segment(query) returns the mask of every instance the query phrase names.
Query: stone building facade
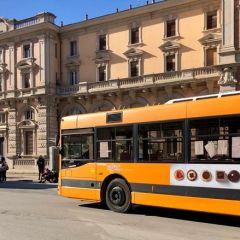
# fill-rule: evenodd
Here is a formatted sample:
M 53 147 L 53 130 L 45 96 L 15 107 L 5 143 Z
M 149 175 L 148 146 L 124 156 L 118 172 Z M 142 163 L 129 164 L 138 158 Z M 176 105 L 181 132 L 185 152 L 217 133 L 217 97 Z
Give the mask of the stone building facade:
M 0 153 L 6 156 L 11 169 L 18 171 L 35 171 L 37 156 L 42 155 L 49 160 L 49 148 L 55 145 L 59 122 L 62 116 L 92 112 L 162 104 L 171 99 L 229 91 L 238 89 L 240 78 L 239 71 L 240 53 L 239 0 L 165 0 L 165 1 L 149 3 L 142 7 L 134 8 L 100 17 L 64 26 L 57 26 L 54 22 L 56 17 L 51 13 L 41 13 L 29 18 L 18 21 L 0 18 Z

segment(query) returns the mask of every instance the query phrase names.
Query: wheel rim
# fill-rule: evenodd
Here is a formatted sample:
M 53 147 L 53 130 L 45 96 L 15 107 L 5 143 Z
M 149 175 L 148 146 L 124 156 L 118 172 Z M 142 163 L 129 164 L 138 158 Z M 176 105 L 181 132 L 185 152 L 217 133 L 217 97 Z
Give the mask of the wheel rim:
M 113 205 L 114 204 L 116 206 L 120 206 L 124 205 L 126 199 L 124 190 L 119 186 L 116 186 L 112 188 L 109 194 L 109 198 Z

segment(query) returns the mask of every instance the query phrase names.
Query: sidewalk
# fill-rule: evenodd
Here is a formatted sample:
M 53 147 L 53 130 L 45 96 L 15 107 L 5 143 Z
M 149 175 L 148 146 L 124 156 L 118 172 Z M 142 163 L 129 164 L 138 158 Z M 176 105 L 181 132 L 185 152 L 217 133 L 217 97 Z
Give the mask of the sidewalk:
M 38 180 L 38 173 L 24 172 L 19 172 L 7 171 L 7 181 L 19 181 L 21 180 L 26 181 L 30 180 L 29 181 L 37 182 Z

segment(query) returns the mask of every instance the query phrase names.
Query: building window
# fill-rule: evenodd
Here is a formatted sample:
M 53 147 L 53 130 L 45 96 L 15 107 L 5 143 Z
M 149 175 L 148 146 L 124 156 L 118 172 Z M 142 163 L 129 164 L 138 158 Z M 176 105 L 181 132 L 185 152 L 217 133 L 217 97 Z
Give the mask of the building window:
M 102 66 L 98 67 L 98 80 L 99 82 L 106 81 L 106 66 Z
M 139 27 L 134 27 L 136 28 L 132 28 L 131 31 L 131 37 L 130 35 L 131 39 L 131 42 L 129 43 L 134 44 L 139 43 Z
M 174 71 L 176 70 L 175 57 L 175 53 L 174 55 L 170 55 L 166 56 L 166 71 L 169 72 Z
M 30 73 L 23 73 L 22 76 L 23 88 L 30 88 Z
M 217 64 L 217 48 L 209 48 L 211 49 L 207 49 L 206 52 L 206 66 L 218 65 Z
M 0 92 L 4 91 L 3 90 L 3 85 L 2 87 L 3 83 L 3 76 L 4 75 L 0 74 Z
M 24 134 L 24 151 L 25 149 L 24 154 L 27 155 L 33 155 L 33 132 L 31 131 L 25 131 Z
M 70 71 L 70 85 L 73 85 L 78 84 L 77 73 L 77 71 Z
M 71 41 L 70 44 L 70 56 L 76 56 L 77 54 L 77 41 Z
M 176 36 L 176 20 L 174 19 L 175 20 L 170 20 L 166 22 L 166 35 L 167 37 L 171 37 Z
M 4 50 L 0 49 L 0 63 L 3 63 L 3 51 Z
M 137 60 L 133 61 L 131 61 L 130 64 L 130 77 L 134 77 L 139 76 L 139 61 Z
M 31 57 L 31 53 L 30 44 L 27 44 L 23 46 L 23 58 L 30 58 Z
M 207 15 L 207 29 L 212 29 L 217 28 L 217 11 L 212 11 L 214 12 L 208 12 Z
M 27 110 L 25 113 L 25 120 L 33 120 L 33 111 L 31 110 Z
M 55 45 L 55 58 L 57 58 L 58 46 L 56 42 Z
M 5 113 L 0 113 L 0 124 L 4 124 L 6 120 Z
M 99 35 L 99 50 L 106 50 L 107 49 L 106 34 L 101 34 L 103 35 Z

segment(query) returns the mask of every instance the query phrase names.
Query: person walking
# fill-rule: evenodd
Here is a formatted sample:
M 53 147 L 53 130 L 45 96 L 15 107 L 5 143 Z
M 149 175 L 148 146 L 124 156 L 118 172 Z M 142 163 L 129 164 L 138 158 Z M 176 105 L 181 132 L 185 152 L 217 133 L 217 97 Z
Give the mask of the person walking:
M 6 173 L 9 168 L 7 163 L 4 156 L 3 158 L 2 156 L 3 167 L 4 165 L 2 175 L 2 180 L 5 181 L 6 181 L 7 177 L 6 178 Z
M 44 172 L 45 166 L 45 159 L 41 156 L 43 155 L 40 155 L 37 161 L 39 175 L 38 179 L 41 183 L 42 181 L 42 176 Z
M 0 156 L 0 181 L 6 181 L 6 173 L 9 168 L 7 163 L 4 157 L 2 156 Z

